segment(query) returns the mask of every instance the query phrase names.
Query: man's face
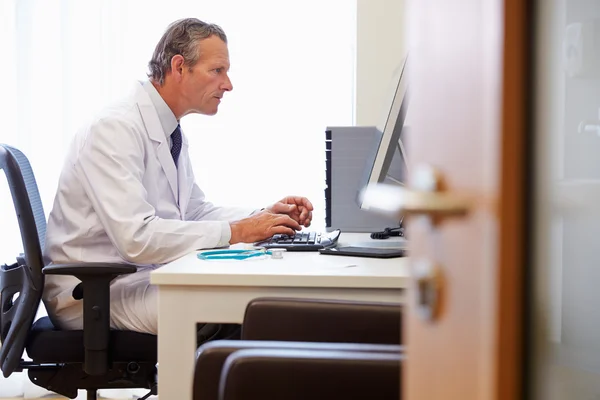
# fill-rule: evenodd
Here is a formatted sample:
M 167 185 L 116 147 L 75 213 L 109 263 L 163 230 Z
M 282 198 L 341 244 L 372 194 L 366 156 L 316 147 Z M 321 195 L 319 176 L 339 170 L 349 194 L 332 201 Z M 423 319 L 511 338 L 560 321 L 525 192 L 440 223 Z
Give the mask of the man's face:
M 219 104 L 225 92 L 233 89 L 232 84 L 228 76 L 229 66 L 230 68 L 228 49 L 226 43 L 216 36 L 212 36 L 200 42 L 201 53 L 198 62 L 191 69 L 184 67 L 183 79 L 181 87 L 183 89 L 181 94 L 186 101 L 188 107 L 188 112 L 209 115 L 213 115 L 217 113 Z

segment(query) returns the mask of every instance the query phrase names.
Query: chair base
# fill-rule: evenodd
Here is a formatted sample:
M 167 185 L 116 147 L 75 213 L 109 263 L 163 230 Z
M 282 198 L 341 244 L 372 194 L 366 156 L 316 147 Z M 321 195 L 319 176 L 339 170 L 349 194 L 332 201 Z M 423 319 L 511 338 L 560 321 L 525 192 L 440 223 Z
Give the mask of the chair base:
M 48 390 L 72 399 L 76 399 L 79 389 L 87 390 L 87 400 L 96 400 L 96 390 L 101 389 L 123 389 L 146 388 L 156 393 L 157 381 L 157 372 L 156 365 L 148 363 L 113 363 L 107 374 L 100 376 L 91 376 L 83 372 L 83 364 L 45 365 L 37 367 L 29 367 L 28 374 L 31 381 L 35 384 Z

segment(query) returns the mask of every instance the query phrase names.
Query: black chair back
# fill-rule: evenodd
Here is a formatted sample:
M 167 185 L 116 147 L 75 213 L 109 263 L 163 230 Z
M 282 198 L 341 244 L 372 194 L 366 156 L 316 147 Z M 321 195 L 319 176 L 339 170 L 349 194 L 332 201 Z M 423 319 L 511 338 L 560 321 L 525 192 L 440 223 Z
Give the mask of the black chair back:
M 34 175 L 28 160 L 22 152 L 8 145 L 0 144 L 0 167 L 6 175 L 18 221 L 24 253 L 17 257 L 17 262 L 10 265 L 0 265 L 0 343 L 0 368 L 6 378 L 18 369 L 30 329 L 37 312 L 41 299 L 44 283 L 42 270 L 44 266 L 43 251 L 45 243 L 46 225 L 45 215 Z

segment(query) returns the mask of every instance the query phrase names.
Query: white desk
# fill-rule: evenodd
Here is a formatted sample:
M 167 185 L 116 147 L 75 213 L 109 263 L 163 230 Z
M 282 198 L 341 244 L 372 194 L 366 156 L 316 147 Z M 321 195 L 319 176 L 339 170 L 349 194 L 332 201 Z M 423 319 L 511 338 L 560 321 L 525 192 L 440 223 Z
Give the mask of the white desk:
M 286 252 L 283 259 L 263 259 L 203 261 L 198 259 L 195 252 L 151 272 L 151 283 L 159 287 L 158 328 L 159 400 L 191 400 L 193 372 L 195 360 L 196 338 L 196 323 L 201 322 L 224 323 L 242 323 L 246 306 L 254 298 L 266 296 L 397 302 L 403 302 L 409 274 L 407 258 L 382 259 L 321 255 L 317 252 Z M 339 241 L 341 245 L 370 241 L 368 234 L 342 233 Z

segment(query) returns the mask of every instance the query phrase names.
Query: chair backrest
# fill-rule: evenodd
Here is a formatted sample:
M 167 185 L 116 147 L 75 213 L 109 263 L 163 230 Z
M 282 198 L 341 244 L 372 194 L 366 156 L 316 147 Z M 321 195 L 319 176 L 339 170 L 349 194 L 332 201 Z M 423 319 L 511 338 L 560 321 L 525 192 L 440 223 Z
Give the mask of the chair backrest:
M 0 368 L 6 378 L 18 369 L 30 329 L 40 304 L 44 283 L 42 268 L 44 267 L 43 250 L 45 244 L 46 220 L 34 175 L 28 160 L 22 152 L 8 145 L 0 144 L 0 167 L 6 175 L 18 221 L 24 253 L 17 257 L 17 262 L 10 265 L 0 265 L 0 340 L 2 344 L 0 348 Z

